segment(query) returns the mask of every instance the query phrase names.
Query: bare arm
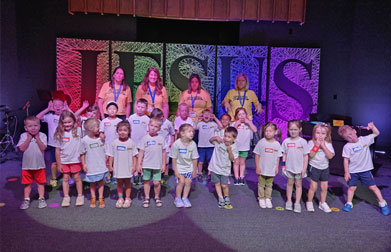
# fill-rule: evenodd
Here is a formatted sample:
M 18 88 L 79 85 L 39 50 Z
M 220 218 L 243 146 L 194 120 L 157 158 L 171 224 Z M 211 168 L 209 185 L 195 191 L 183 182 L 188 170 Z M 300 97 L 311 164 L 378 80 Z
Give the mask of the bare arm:
M 169 115 L 169 107 L 168 103 L 164 103 L 163 106 L 163 113 L 166 119 L 168 119 Z
M 248 124 L 251 130 L 256 133 L 257 132 L 257 128 L 256 127 L 252 122 L 251 120 L 250 122 L 250 120 L 246 118 L 246 119 L 245 123 Z
M 349 159 L 345 157 L 344 158 L 343 162 L 344 170 L 344 177 L 346 182 L 350 180 L 349 179 L 351 178 L 349 171 Z
M 140 149 L 138 153 L 138 167 L 137 165 L 138 172 L 140 172 L 141 174 L 142 170 L 142 163 L 144 152 L 145 151 Z
M 137 156 L 133 156 L 133 168 L 131 172 L 133 175 L 137 170 L 138 161 Z
M 198 159 L 194 159 L 192 160 L 193 164 L 193 168 L 192 177 L 195 178 L 196 178 L 197 174 L 197 169 Z
M 324 152 L 326 156 L 327 159 L 332 159 L 334 157 L 334 153 L 331 152 L 326 146 L 324 141 L 323 141 L 320 146 Z
M 44 151 L 45 150 L 47 146 L 42 142 L 39 136 L 39 133 L 37 133 L 34 137 L 36 140 L 38 146 L 41 151 Z
M 231 145 L 227 144 L 229 145 L 225 145 L 227 146 L 227 150 L 230 161 L 233 162 L 234 160 L 235 159 L 233 154 Z
M 217 125 L 219 129 L 223 129 L 223 126 L 220 120 L 213 114 L 213 118 Z
M 132 104 L 128 103 L 126 105 L 126 113 L 125 111 L 126 115 L 126 118 L 129 118 L 131 110 L 131 105 Z
M 177 160 L 176 158 L 172 158 L 172 168 L 174 172 L 174 174 L 179 180 L 180 175 L 177 168 Z
M 109 160 L 108 164 L 109 168 L 108 166 L 110 172 L 114 171 L 113 170 L 113 164 L 114 158 L 110 156 L 109 157 L 108 162 Z
M 380 133 L 380 132 L 376 127 L 373 122 L 369 122 L 371 123 L 368 123 L 368 129 L 369 127 L 372 131 L 375 138 L 376 137 L 381 134 Z
M 54 102 L 50 101 L 49 100 L 48 107 L 42 111 L 38 114 L 35 116 L 39 119 L 42 120 L 45 114 L 46 114 L 52 110 L 53 108 L 53 103 Z
M 166 168 L 166 150 L 164 149 L 162 149 L 162 159 L 163 163 L 162 161 L 161 173 L 164 173 Z
M 88 171 L 85 159 L 85 154 L 81 154 L 80 159 L 82 164 L 83 170 L 83 171 L 87 173 Z
M 88 108 L 89 104 L 87 100 L 86 99 L 83 103 L 81 108 L 77 110 L 74 114 L 76 117 L 79 117 L 82 112 L 87 108 Z
M 29 146 L 31 141 L 33 137 L 31 134 L 27 133 L 27 138 L 24 143 L 23 143 L 18 147 L 20 151 L 24 152 Z
M 307 169 L 308 163 L 308 156 L 306 153 L 304 156 L 303 164 L 303 168 L 301 173 L 301 177 L 304 177 L 305 174 Z
M 98 105 L 101 117 L 101 121 L 102 120 L 104 119 L 104 115 L 103 104 L 104 102 L 102 98 L 98 98 Z
M 256 174 L 261 175 L 261 170 L 259 162 L 260 162 L 260 156 L 259 154 L 255 154 L 255 160 L 256 170 Z

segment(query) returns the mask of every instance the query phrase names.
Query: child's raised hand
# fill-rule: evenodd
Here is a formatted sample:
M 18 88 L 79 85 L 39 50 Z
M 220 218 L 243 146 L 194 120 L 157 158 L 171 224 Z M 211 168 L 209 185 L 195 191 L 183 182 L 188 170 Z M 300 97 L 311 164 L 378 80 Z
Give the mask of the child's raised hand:
M 216 140 L 219 144 L 223 143 L 223 140 L 220 138 L 222 137 L 216 136 Z
M 229 111 L 231 107 L 229 102 L 225 102 L 224 105 L 224 107 L 227 113 L 229 112 L 227 111 Z
M 53 102 L 51 99 L 48 104 L 48 107 L 49 111 L 53 111 Z
M 351 178 L 350 174 L 348 172 L 344 174 L 345 181 L 348 182 Z
M 373 129 L 374 125 L 374 123 L 373 122 L 369 122 L 368 125 L 367 129 L 368 128 L 369 129 Z
M 90 105 L 89 104 L 88 100 L 84 100 L 86 101 L 83 101 L 82 107 L 85 108 L 86 108 Z
M 244 123 L 249 125 L 250 124 L 250 120 L 246 117 L 245 119 L 244 117 Z

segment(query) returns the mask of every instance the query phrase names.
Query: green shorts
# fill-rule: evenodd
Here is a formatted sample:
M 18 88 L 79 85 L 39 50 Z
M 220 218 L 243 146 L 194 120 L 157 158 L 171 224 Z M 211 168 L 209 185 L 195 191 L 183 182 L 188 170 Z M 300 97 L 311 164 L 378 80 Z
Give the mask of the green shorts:
M 248 151 L 239 151 L 238 154 L 239 157 L 246 158 L 248 157 Z
M 161 181 L 161 170 L 159 169 L 144 169 L 143 167 L 143 180 L 146 181 L 153 179 L 151 180 L 155 181 Z

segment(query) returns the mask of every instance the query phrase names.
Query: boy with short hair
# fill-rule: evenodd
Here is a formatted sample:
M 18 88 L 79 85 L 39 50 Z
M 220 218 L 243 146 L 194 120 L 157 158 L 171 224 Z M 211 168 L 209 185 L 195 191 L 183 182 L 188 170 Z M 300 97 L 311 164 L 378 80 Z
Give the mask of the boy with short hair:
M 160 130 L 162 122 L 156 118 L 152 118 L 148 125 L 148 134 L 143 137 L 140 142 L 138 146 L 139 150 L 138 157 L 138 165 L 137 169 L 143 173 L 144 187 L 144 191 L 145 197 L 143 203 L 143 207 L 145 208 L 149 207 L 150 203 L 150 183 L 152 179 L 153 181 L 155 198 L 154 199 L 157 207 L 161 207 L 163 203 L 160 198 L 161 180 L 161 173 L 163 173 L 165 169 L 166 150 L 166 146 L 164 138 L 158 134 L 159 129 Z
M 380 190 L 376 185 L 371 172 L 373 168 L 369 146 L 374 143 L 374 138 L 380 134 L 379 130 L 375 126 L 373 122 L 369 122 L 368 125 L 368 129 L 371 129 L 373 133 L 369 135 L 357 137 L 357 132 L 351 127 L 347 125 L 343 126 L 338 129 L 338 134 L 346 140 L 347 142 L 343 148 L 344 168 L 345 173 L 344 176 L 348 184 L 347 201 L 343 210 L 349 212 L 353 207 L 352 200 L 354 196 L 354 193 L 357 187 L 357 182 L 360 180 L 363 186 L 368 186 L 378 199 L 380 208 L 383 215 L 389 215 L 390 211 L 385 200 L 383 198 Z
M 214 144 L 214 148 L 211 160 L 209 164 L 208 170 L 211 171 L 211 179 L 215 186 L 217 194 L 219 198 L 218 206 L 221 208 L 231 209 L 232 207 L 229 196 L 228 180 L 231 172 L 231 164 L 238 156 L 238 150 L 235 141 L 238 133 L 236 128 L 232 127 L 227 127 L 224 133 L 223 143 L 218 143 L 217 136 L 211 138 L 210 142 Z
M 23 152 L 21 183 L 24 184 L 24 200 L 20 207 L 23 210 L 28 209 L 30 205 L 30 195 L 34 179 L 38 188 L 39 199 L 38 208 L 45 208 L 47 205 L 44 196 L 44 185 L 46 182 L 44 151 L 47 146 L 47 138 L 45 134 L 39 131 L 40 129 L 40 120 L 34 116 L 29 116 L 24 121 L 24 129 L 27 131 L 21 134 L 17 147 Z

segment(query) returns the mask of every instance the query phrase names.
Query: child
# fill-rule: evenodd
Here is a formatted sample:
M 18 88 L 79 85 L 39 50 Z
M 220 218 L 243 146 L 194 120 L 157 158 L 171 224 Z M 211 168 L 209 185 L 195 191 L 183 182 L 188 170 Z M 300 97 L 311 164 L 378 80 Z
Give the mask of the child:
M 223 114 L 222 116 L 221 114 L 220 120 L 221 124 L 221 128 L 216 128 L 215 135 L 215 136 L 219 136 L 218 142 L 220 143 L 224 142 L 222 140 L 224 136 L 224 132 L 225 130 L 229 125 L 231 121 L 231 116 L 227 114 Z
M 117 124 L 117 131 L 119 138 L 115 139 L 107 150 L 107 154 L 109 157 L 109 170 L 114 172 L 114 176 L 117 180 L 117 187 L 118 199 L 116 203 L 116 208 L 129 208 L 131 205 L 131 179 L 136 170 L 137 160 L 137 156 L 138 152 L 137 147 L 134 141 L 129 138 L 131 134 L 131 130 L 130 125 L 128 121 L 123 121 Z M 123 195 L 123 183 L 125 186 L 125 200 L 124 202 Z
M 235 143 L 235 140 L 239 132 L 233 127 L 229 127 L 224 131 L 224 136 L 223 143 L 217 143 L 217 136 L 211 138 L 209 141 L 215 145 L 210 163 L 209 162 L 208 170 L 211 171 L 211 179 L 215 186 L 217 194 L 219 198 L 218 205 L 220 208 L 233 209 L 230 201 L 229 194 L 228 181 L 231 169 L 231 164 L 238 156 L 238 150 Z
M 258 174 L 258 194 L 259 206 L 262 208 L 272 208 L 272 204 L 271 200 L 273 181 L 276 174 L 277 176 L 279 169 L 279 160 L 282 155 L 282 151 L 281 146 L 279 142 L 274 139 L 277 133 L 277 127 L 273 122 L 268 122 L 261 129 L 264 137 L 259 141 L 254 149 L 255 157 L 256 170 L 256 174 Z
M 35 116 L 48 124 L 48 144 L 50 152 L 51 172 L 51 177 L 50 184 L 52 187 L 56 187 L 58 182 L 57 181 L 57 175 L 56 177 L 57 170 L 55 153 L 54 140 L 54 134 L 58 125 L 60 115 L 63 111 L 67 111 L 68 107 L 66 102 L 59 99 L 54 99 L 48 103 L 48 107 Z M 55 113 L 48 113 L 52 111 Z
M 146 135 L 147 133 L 147 127 L 150 120 L 150 119 L 146 114 L 148 105 L 148 101 L 146 99 L 142 98 L 136 101 L 135 109 L 135 113 L 128 118 L 131 128 L 131 139 L 135 142 L 136 146 L 138 145 L 142 137 Z M 140 186 L 142 183 L 141 175 L 140 174 L 139 176 L 137 171 L 135 171 L 134 177 L 134 181 L 135 185 L 139 184 Z
M 45 134 L 39 131 L 40 129 L 40 120 L 34 116 L 29 116 L 24 121 L 24 127 L 26 132 L 21 135 L 17 146 L 23 153 L 21 182 L 24 184 L 24 200 L 20 207 L 23 210 L 28 209 L 30 205 L 30 196 L 32 185 L 35 179 L 38 189 L 39 198 L 38 201 L 38 208 L 45 208 L 47 205 L 44 196 L 44 185 L 46 182 L 44 154 L 47 144 L 47 138 Z
M 307 146 L 309 154 L 309 164 L 308 168 L 310 180 L 310 188 L 308 192 L 308 198 L 306 204 L 307 211 L 314 212 L 313 202 L 312 201 L 315 193 L 317 189 L 318 183 L 320 180 L 321 191 L 320 196 L 319 209 L 327 213 L 331 212 L 330 208 L 326 202 L 327 190 L 328 190 L 329 168 L 329 160 L 333 158 L 335 153 L 332 145 L 331 132 L 331 128 L 329 124 L 319 123 L 314 126 L 312 136 L 312 140 L 309 141 Z
M 153 181 L 155 197 L 154 199 L 157 207 L 162 207 L 163 203 L 160 198 L 161 180 L 161 173 L 163 173 L 165 169 L 166 149 L 165 141 L 163 137 L 158 135 L 158 131 L 160 130 L 162 122 L 160 119 L 152 118 L 149 123 L 148 127 L 149 131 L 147 136 L 146 134 L 141 140 L 139 144 L 138 168 L 140 173 L 143 172 L 144 187 L 144 191 L 145 197 L 143 203 L 143 207 L 145 208 L 149 207 L 150 203 L 150 183 L 152 179 Z
M 245 185 L 245 180 L 244 178 L 245 174 L 245 162 L 248 155 L 248 151 L 250 150 L 250 142 L 252 138 L 253 132 L 257 132 L 256 126 L 248 119 L 248 115 L 246 110 L 242 107 L 236 109 L 235 114 L 235 121 L 233 125 L 238 131 L 237 141 L 237 145 L 239 153 L 239 158 L 235 159 L 233 169 L 234 167 L 234 185 Z
M 174 202 L 175 206 L 179 208 L 184 207 L 192 207 L 188 197 L 191 188 L 192 178 L 196 178 L 197 168 L 197 160 L 198 156 L 197 147 L 194 141 L 192 141 L 194 134 L 194 128 L 189 124 L 182 124 L 179 129 L 179 139 L 175 141 L 173 145 L 170 154 L 171 159 L 172 157 L 172 164 L 175 175 L 178 179 L 178 183 L 176 187 L 176 196 Z M 181 196 L 183 190 L 183 198 Z
M 56 147 L 56 162 L 58 171 L 63 173 L 63 180 L 62 184 L 64 197 L 61 206 L 66 207 L 70 206 L 69 183 L 70 175 L 72 172 L 78 194 L 76 202 L 76 206 L 84 205 L 84 198 L 82 190 L 82 183 L 80 175 L 81 168 L 80 157 L 81 129 L 77 126 L 76 117 L 72 112 L 66 111 L 61 113 L 58 126 L 54 135 L 54 147 Z
M 79 117 L 79 121 L 81 125 L 82 131 L 82 135 L 83 137 L 87 135 L 85 128 L 85 125 L 84 125 L 87 119 L 92 118 L 96 118 L 97 120 L 97 116 L 101 113 L 99 113 L 99 109 L 97 105 L 91 105 L 90 107 L 88 101 L 84 101 L 83 104 L 83 105 L 79 110 L 75 112 L 75 115 L 84 111 L 87 107 L 86 116 L 81 116 Z M 100 123 L 99 119 L 98 122 Z
M 293 184 L 295 184 L 296 190 L 296 197 L 294 207 L 294 212 L 301 213 L 301 206 L 300 202 L 302 194 L 302 178 L 306 177 L 306 172 L 308 161 L 308 156 L 307 141 L 299 136 L 302 130 L 301 124 L 299 120 L 290 120 L 288 124 L 289 137 L 284 140 L 282 144 L 283 153 L 282 168 L 282 172 L 287 176 L 288 180 L 286 191 L 287 201 L 285 207 L 286 210 L 293 210 L 292 205 L 292 198 Z
M 167 145 L 166 152 L 166 156 L 165 165 L 166 165 L 164 174 L 164 178 L 162 182 L 168 179 L 169 158 L 169 154 L 172 146 L 175 140 L 175 131 L 172 122 L 166 119 L 165 118 L 163 112 L 159 108 L 155 108 L 151 113 L 151 118 L 156 118 L 161 120 L 162 122 L 161 130 L 157 133 L 160 135 L 165 139 L 166 147 Z
M 104 208 L 105 204 L 103 194 L 104 188 L 104 184 L 103 180 L 107 174 L 108 169 L 105 164 L 105 150 L 104 145 L 102 141 L 99 136 L 99 120 L 96 118 L 90 118 L 85 121 L 84 125 L 86 132 L 86 136 L 83 137 L 81 141 L 81 148 L 80 152 L 81 156 L 81 161 L 83 168 L 84 172 L 86 172 L 86 181 L 90 183 L 90 188 L 91 196 L 90 207 L 95 209 L 96 205 L 96 185 L 98 185 L 99 203 L 99 208 Z
M 357 137 L 356 131 L 351 127 L 346 125 L 339 128 L 338 134 L 345 139 L 348 143 L 344 146 L 342 155 L 344 159 L 344 169 L 345 173 L 344 176 L 348 184 L 347 201 L 343 210 L 349 213 L 353 207 L 352 201 L 357 185 L 358 180 L 361 180 L 362 185 L 367 186 L 377 197 L 382 214 L 386 216 L 390 214 L 390 210 L 379 189 L 376 185 L 372 175 L 370 171 L 373 169 L 373 164 L 371 158 L 369 146 L 374 143 L 374 138 L 380 134 L 379 130 L 375 126 L 373 122 L 369 122 L 367 128 L 372 130 L 372 134 L 362 137 L 364 136 Z
M 112 142 L 112 141 L 118 137 L 117 132 L 117 124 L 122 121 L 121 119 L 116 116 L 118 110 L 118 106 L 114 101 L 110 101 L 109 103 L 108 101 L 106 108 L 108 115 L 108 117 L 104 119 L 100 122 L 100 137 L 108 147 Z M 112 179 L 111 173 L 108 173 L 107 177 L 106 178 L 106 183 L 116 182 Z M 108 158 L 106 158 L 106 163 L 108 163 Z
M 181 103 L 178 107 L 179 116 L 176 117 L 174 122 L 174 126 L 176 134 L 178 134 L 179 128 L 181 125 L 186 123 L 192 125 L 194 125 L 193 121 L 191 117 L 189 117 L 189 109 L 187 104 L 185 103 Z

